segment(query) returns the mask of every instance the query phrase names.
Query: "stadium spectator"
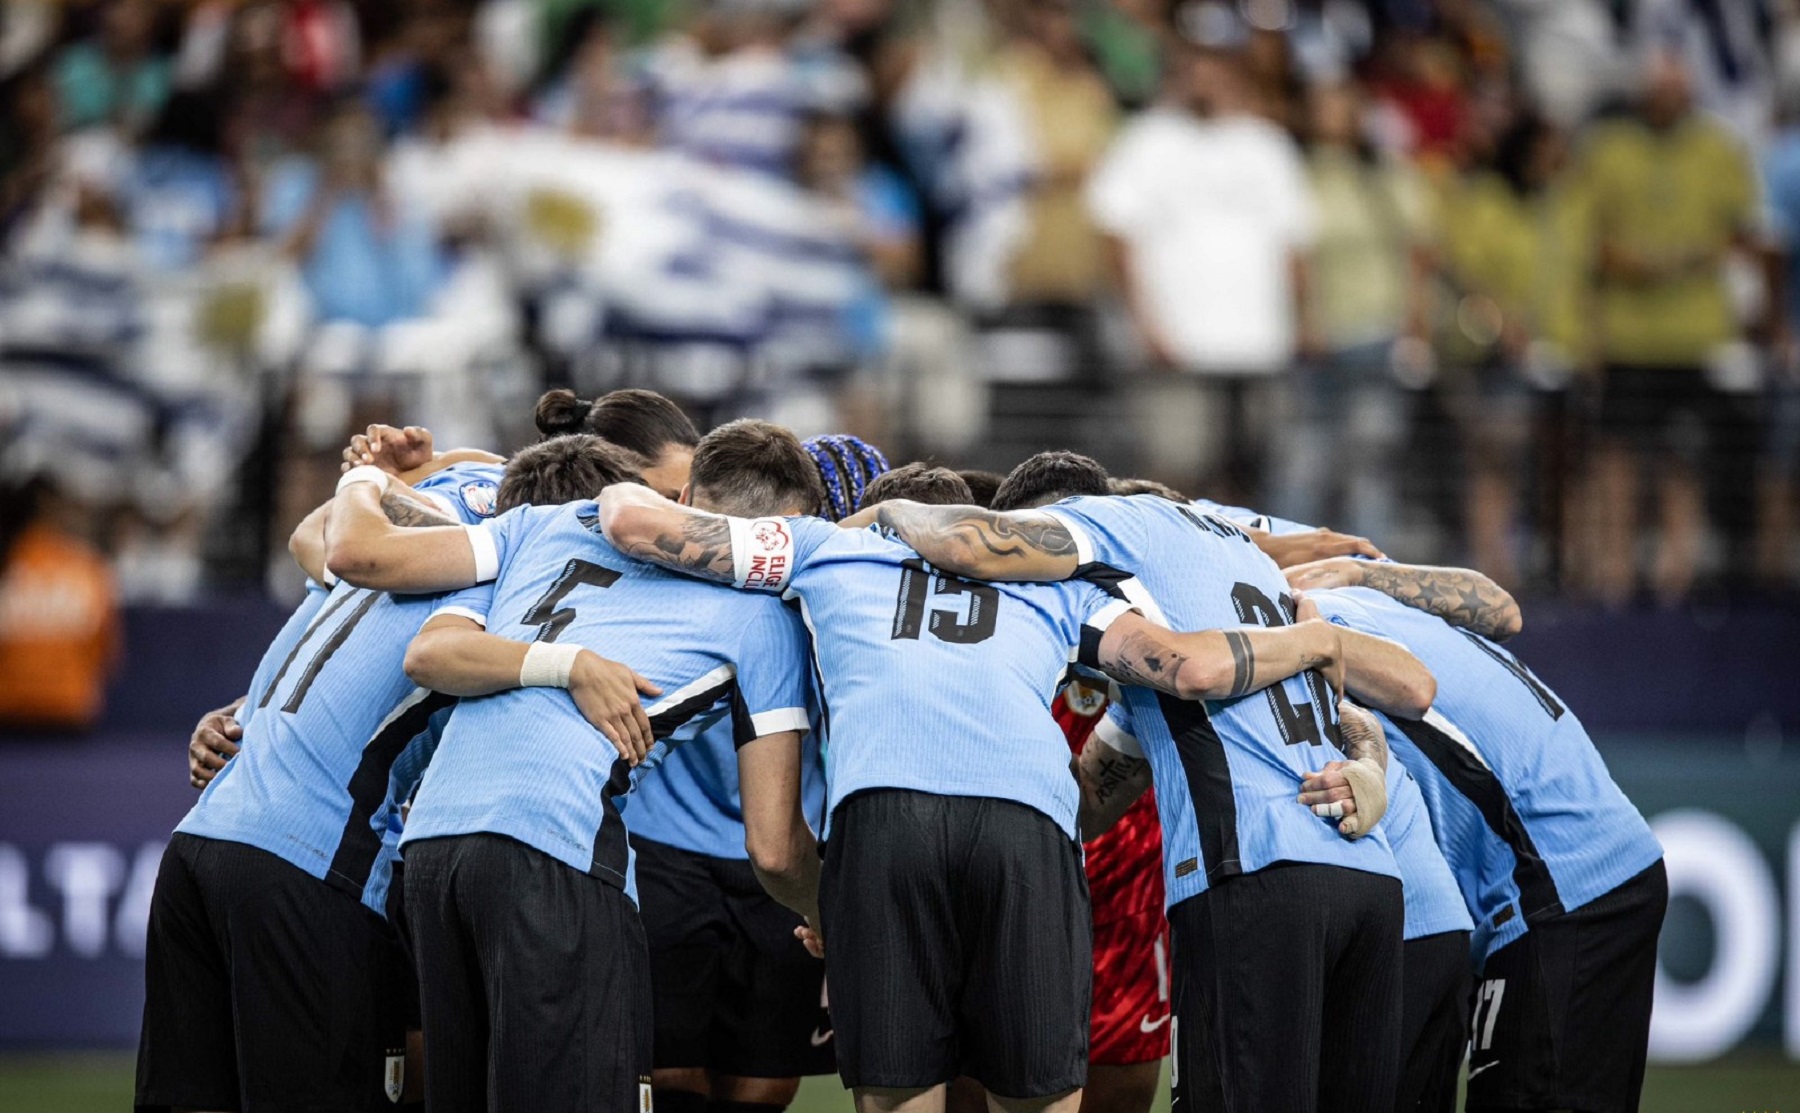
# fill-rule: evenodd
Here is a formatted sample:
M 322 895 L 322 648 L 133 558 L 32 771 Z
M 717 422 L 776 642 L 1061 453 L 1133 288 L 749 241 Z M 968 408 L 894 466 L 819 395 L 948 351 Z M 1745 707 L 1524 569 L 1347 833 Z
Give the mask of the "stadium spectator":
M 1187 19 L 1183 26 L 1204 38 L 1186 43 L 1169 101 L 1132 120 L 1120 134 L 1090 183 L 1089 202 L 1097 223 L 1108 236 L 1127 308 L 1151 368 L 1191 375 L 1191 383 L 1156 382 L 1139 392 L 1138 414 L 1151 455 L 1146 470 L 1171 476 L 1212 470 L 1214 458 L 1223 457 L 1222 488 L 1244 499 L 1261 493 L 1261 453 L 1275 422 L 1276 393 L 1299 347 L 1307 252 L 1313 238 L 1314 212 L 1299 152 L 1284 131 L 1261 116 L 1243 65 L 1234 17 L 1228 9 L 1209 5 L 1210 16 Z
M 112 575 L 103 557 L 71 530 L 69 522 L 79 508 L 56 495 L 45 481 L 33 478 L 21 484 L 0 483 L 0 641 L 0 728 L 81 730 L 91 727 L 100 715 L 117 639 L 117 617 Z
M 1690 72 L 1679 55 L 1657 50 L 1644 66 L 1637 109 L 1630 117 L 1600 122 L 1588 137 L 1577 173 L 1592 206 L 1600 380 L 1587 504 L 1594 531 L 1590 587 L 1602 599 L 1617 604 L 1629 599 L 1639 582 L 1636 556 L 1640 483 L 1648 477 L 1657 490 L 1659 509 L 1650 586 L 1661 601 L 1681 600 L 1695 581 L 1708 520 L 1706 488 L 1710 481 L 1739 492 L 1740 505 L 1713 499 L 1713 521 L 1729 534 L 1741 534 L 1741 492 L 1749 489 L 1748 477 L 1735 475 L 1748 462 L 1738 393 L 1755 386 L 1755 355 L 1745 346 L 1723 271 L 1733 254 L 1756 249 L 1757 191 L 1755 170 L 1738 136 L 1694 108 Z
M 1364 537 L 1393 537 L 1398 482 L 1397 465 L 1406 420 L 1393 369 L 1397 361 L 1424 362 L 1429 227 L 1425 189 L 1410 167 L 1380 155 L 1363 135 L 1360 92 L 1350 83 L 1315 86 L 1309 97 L 1308 177 L 1317 216 L 1317 234 L 1309 255 L 1308 331 L 1317 338 L 1317 348 L 1296 377 L 1296 421 L 1287 425 L 1273 506 L 1298 521 L 1332 521 Z
M 1526 481 L 1533 478 L 1541 504 L 1538 517 L 1554 521 L 1561 512 L 1552 469 L 1542 464 L 1543 453 L 1531 454 L 1535 411 L 1533 388 L 1560 386 L 1585 351 L 1584 307 L 1588 304 L 1585 211 L 1565 172 L 1567 138 L 1549 122 L 1526 113 L 1477 153 L 1440 191 L 1440 286 L 1435 347 L 1467 469 L 1461 493 L 1471 562 L 1507 586 L 1518 582 L 1522 569 L 1516 537 Z M 1557 445 L 1538 445 L 1546 453 Z
M 71 130 L 100 125 L 114 125 L 129 135 L 139 132 L 153 120 L 172 89 L 170 60 L 156 52 L 154 40 L 157 11 L 150 0 L 113 0 L 103 7 L 99 34 L 66 47 L 57 60 L 56 73 L 63 127 Z

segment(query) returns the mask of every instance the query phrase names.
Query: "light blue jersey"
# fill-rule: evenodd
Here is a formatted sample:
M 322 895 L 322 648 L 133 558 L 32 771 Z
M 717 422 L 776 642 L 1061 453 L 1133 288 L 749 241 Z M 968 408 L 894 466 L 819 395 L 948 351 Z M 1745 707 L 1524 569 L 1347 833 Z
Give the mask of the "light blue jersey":
M 1079 789 L 1070 773 L 1068 744 L 1050 712 L 1050 702 L 1085 636 L 1092 647 L 1109 621 L 1131 609 L 1090 584 L 987 584 L 946 576 L 928 567 L 912 549 L 873 530 L 845 530 L 816 518 L 764 518 L 736 541 L 740 582 L 784 590 L 784 597 L 798 600 L 813 638 L 827 742 L 828 818 L 841 802 L 862 790 L 887 789 L 1010 800 L 1035 808 L 1076 839 Z
M 328 598 L 329 589 L 308 578 L 303 599 L 266 649 L 252 678 L 243 703 L 235 717 L 241 727 L 247 727 L 273 680 L 277 670 L 305 635 Z
M 478 618 L 495 634 L 521 642 L 546 641 L 580 645 L 634 669 L 664 690 L 645 704 L 657 740 L 648 758 L 633 769 L 581 714 L 568 692 L 557 688 L 521 688 L 461 701 L 419 790 L 401 843 L 479 833 L 503 834 L 635 895 L 631 857 L 618 801 L 670 753 L 716 721 L 729 717 L 738 746 L 762 735 L 808 728 L 806 636 L 795 615 L 777 600 L 691 579 L 621 554 L 601 536 L 593 501 L 550 507 L 522 507 L 500 516 L 472 535 L 493 548 L 486 556 L 498 573 L 492 585 L 449 596 L 443 611 Z
M 719 719 L 691 741 L 669 754 L 652 777 L 645 778 L 630 794 L 624 813 L 630 834 L 696 854 L 741 861 L 748 860 L 736 753 L 738 746 L 731 720 Z M 818 733 L 810 732 L 802 741 L 802 808 L 808 824 L 816 831 L 822 830 L 825 790 L 825 774 Z
M 354 895 L 384 915 L 392 864 L 397 854 L 398 809 L 417 783 L 454 700 L 416 688 L 402 671 L 406 646 L 437 606 L 438 597 L 391 595 L 339 583 L 327 593 L 311 593 L 261 660 L 252 687 L 241 750 L 215 777 L 176 830 L 259 847 Z M 417 487 L 468 525 L 482 520 L 474 493 L 497 482 L 499 468 L 469 463 L 445 468 Z
M 1520 662 L 1500 646 L 1372 590 L 1353 588 L 1309 593 L 1325 617 L 1346 627 L 1401 642 L 1432 669 L 1438 684 L 1433 710 L 1421 722 L 1383 718 L 1389 745 L 1419 783 L 1435 834 L 1475 920 L 1474 953 L 1479 961 L 1525 932 L 1530 923 L 1581 907 L 1653 865 L 1663 854 L 1646 822 L 1613 781 L 1576 716 Z
M 1321 675 L 1310 670 L 1242 698 L 1191 703 L 1132 686 L 1123 692 L 1141 744 L 1152 766 L 1163 833 L 1167 903 L 1172 906 L 1225 878 L 1284 861 L 1342 866 L 1395 877 L 1399 872 L 1382 827 L 1354 842 L 1339 835 L 1334 822 L 1318 817 L 1297 801 L 1303 774 L 1344 756 L 1339 748 L 1336 705 Z M 1080 577 L 1102 584 L 1158 621 L 1178 630 L 1217 629 L 1252 624 L 1280 627 L 1293 621 L 1284 576 L 1241 529 L 1228 521 L 1152 495 L 1127 497 L 1077 497 L 1044 508 L 1069 528 L 1078 549 Z
M 1472 922 L 1455 879 L 1437 843 L 1418 785 L 1401 761 L 1390 761 L 1388 771 L 1388 810 L 1381 823 L 1395 857 L 1403 881 L 1406 914 L 1404 938 L 1413 939 L 1446 931 L 1472 931 Z M 1249 527 L 1280 536 L 1312 531 L 1315 527 L 1241 507 L 1227 506 L 1205 499 L 1195 499 L 1191 505 Z

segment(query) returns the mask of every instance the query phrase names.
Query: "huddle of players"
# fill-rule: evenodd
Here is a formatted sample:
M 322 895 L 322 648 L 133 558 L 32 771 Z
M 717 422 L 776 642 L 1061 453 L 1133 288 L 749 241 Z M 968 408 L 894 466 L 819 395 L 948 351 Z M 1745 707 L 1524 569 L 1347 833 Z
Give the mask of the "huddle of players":
M 424 1024 L 423 1095 L 431 1110 L 621 1108 L 770 1113 L 791 1101 L 799 1075 L 837 1070 L 865 1109 L 1019 1109 L 1145 1110 L 1168 1052 L 1175 1098 L 1222 1110 L 1451 1109 L 1464 1048 L 1471 1048 L 1469 1109 L 1634 1109 L 1641 1082 L 1658 932 L 1667 895 L 1659 848 L 1566 707 L 1497 642 L 1519 625 L 1511 599 L 1479 574 L 1326 554 L 1379 555 L 1364 543 L 1124 480 L 1071 453 L 1034 456 L 977 506 L 963 476 L 918 464 L 895 470 L 851 437 L 801 443 L 768 423 L 734 422 L 701 439 L 666 399 L 627 390 L 588 405 L 555 391 L 539 407 L 548 439 L 507 460 L 433 452 L 421 431 L 376 430 L 353 443 L 340 493 L 295 533 L 294 554 L 319 583 L 266 652 L 244 701 L 202 720 L 189 759 L 203 796 L 172 839 L 152 902 L 139 1108 L 360 1108 L 413 1098 L 404 1031 Z

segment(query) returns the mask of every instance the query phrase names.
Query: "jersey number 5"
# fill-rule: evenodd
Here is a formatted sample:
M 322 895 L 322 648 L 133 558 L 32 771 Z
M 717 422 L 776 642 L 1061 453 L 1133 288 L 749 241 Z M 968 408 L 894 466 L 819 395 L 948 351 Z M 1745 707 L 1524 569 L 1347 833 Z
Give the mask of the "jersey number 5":
M 521 620 L 522 625 L 540 627 L 535 641 L 550 643 L 556 641 L 562 631 L 575 620 L 578 611 L 572 606 L 562 607 L 563 600 L 579 585 L 608 588 L 621 577 L 620 572 L 584 560 L 570 559 L 548 590 L 536 602 Z

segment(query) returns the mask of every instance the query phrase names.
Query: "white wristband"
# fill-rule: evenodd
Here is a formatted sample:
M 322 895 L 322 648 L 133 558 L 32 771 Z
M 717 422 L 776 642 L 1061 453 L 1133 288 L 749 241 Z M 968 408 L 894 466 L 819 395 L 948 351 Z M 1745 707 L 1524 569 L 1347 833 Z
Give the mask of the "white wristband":
M 359 482 L 375 483 L 379 490 L 385 493 L 388 487 L 390 478 L 387 472 L 373 465 L 364 464 L 354 467 L 341 475 L 335 490 L 341 493 L 348 485 Z
M 519 684 L 523 687 L 549 687 L 568 688 L 573 666 L 582 649 L 580 645 L 539 642 L 533 642 L 528 649 L 520 669 Z

